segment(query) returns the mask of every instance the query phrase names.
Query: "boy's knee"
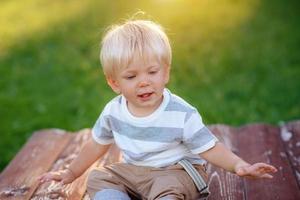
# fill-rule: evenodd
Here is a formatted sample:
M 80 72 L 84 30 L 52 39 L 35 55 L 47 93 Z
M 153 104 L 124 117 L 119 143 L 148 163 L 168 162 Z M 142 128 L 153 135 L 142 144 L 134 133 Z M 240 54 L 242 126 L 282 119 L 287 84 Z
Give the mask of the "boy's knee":
M 167 196 L 165 196 L 158 199 L 156 200 L 177 200 L 179 199 L 173 196 L 169 195 Z
M 105 177 L 105 173 L 102 173 L 100 170 L 94 169 L 92 170 L 91 170 L 88 176 L 87 181 L 87 191 L 92 200 L 93 196 L 94 197 L 96 192 L 100 190 L 101 190 L 101 182 Z
M 123 192 L 124 193 L 126 193 L 126 191 L 123 185 L 120 185 L 120 184 L 117 178 L 112 175 L 112 174 L 108 172 L 103 169 L 94 169 L 92 170 L 91 170 L 88 176 L 87 183 L 87 192 L 89 195 L 91 199 L 93 199 L 97 192 L 104 190 L 110 189 Z
M 111 189 L 105 189 L 100 191 L 95 194 L 94 200 L 109 200 L 107 199 L 112 200 L 130 200 L 130 197 L 125 193 L 117 190 Z
M 192 180 L 191 181 L 189 175 L 185 176 L 186 175 L 183 176 L 184 173 L 178 173 L 176 177 L 175 175 L 156 177 L 154 181 L 150 192 L 150 198 L 148 199 L 166 199 L 171 200 L 195 199 L 199 196 L 199 193 L 196 188 Z
M 105 173 L 98 169 L 94 169 L 90 171 L 88 175 L 88 180 L 87 178 L 88 183 L 91 182 L 93 182 L 98 181 L 98 180 L 103 178 L 104 176 L 105 178 Z

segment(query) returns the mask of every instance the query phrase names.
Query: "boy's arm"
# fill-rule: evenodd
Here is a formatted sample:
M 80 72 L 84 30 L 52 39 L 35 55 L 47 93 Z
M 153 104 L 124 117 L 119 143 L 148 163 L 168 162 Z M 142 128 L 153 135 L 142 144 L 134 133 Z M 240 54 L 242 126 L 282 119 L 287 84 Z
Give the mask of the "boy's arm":
M 277 171 L 275 167 L 271 165 L 269 165 L 265 163 L 256 163 L 252 165 L 243 160 L 228 149 L 221 143 L 217 142 L 215 146 L 212 148 L 204 152 L 200 153 L 200 156 L 212 164 L 222 168 L 233 173 L 236 173 L 237 175 L 252 178 L 272 178 L 272 176 L 268 173 L 273 173 Z
M 68 169 L 71 171 L 76 178 L 83 174 L 94 162 L 105 154 L 108 150 L 110 146 L 111 145 L 102 145 L 98 143 L 91 137 L 90 138 L 83 147 L 78 155 L 71 163 Z
M 38 178 L 39 182 L 41 183 L 53 180 L 57 181 L 61 181 L 63 184 L 67 184 L 72 182 L 78 177 L 82 175 L 94 162 L 105 154 L 109 148 L 110 145 L 102 145 L 98 143 L 91 137 L 84 145 L 79 154 L 71 163 L 68 169 L 56 172 L 49 172 L 44 174 L 39 177 Z

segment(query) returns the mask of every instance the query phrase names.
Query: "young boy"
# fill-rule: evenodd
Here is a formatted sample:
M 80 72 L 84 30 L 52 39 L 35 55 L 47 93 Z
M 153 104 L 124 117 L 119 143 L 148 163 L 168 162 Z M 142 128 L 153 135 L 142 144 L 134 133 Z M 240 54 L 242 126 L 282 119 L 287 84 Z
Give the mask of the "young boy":
M 46 173 L 39 178 L 40 182 L 55 180 L 67 184 L 73 181 L 82 174 L 92 164 L 106 153 L 110 145 L 114 142 L 120 149 L 123 155 L 124 162 L 96 169 L 91 172 L 88 179 L 88 193 L 92 199 L 116 199 L 127 200 L 131 198 L 127 194 L 144 199 L 197 199 L 200 195 L 205 196 L 207 192 L 205 183 L 208 179 L 203 166 L 206 161 L 242 177 L 257 178 L 273 178 L 270 174 L 276 172 L 276 167 L 263 163 L 249 164 L 234 154 L 222 144 L 218 140 L 203 123 L 200 115 L 196 109 L 179 97 L 171 93 L 165 86 L 168 82 L 171 65 L 171 49 L 168 38 L 162 28 L 154 22 L 142 20 L 132 20 L 120 25 L 113 26 L 106 34 L 102 42 L 101 61 L 108 85 L 119 95 L 113 99 L 107 104 L 93 127 L 91 139 L 86 143 L 78 156 L 66 170 Z

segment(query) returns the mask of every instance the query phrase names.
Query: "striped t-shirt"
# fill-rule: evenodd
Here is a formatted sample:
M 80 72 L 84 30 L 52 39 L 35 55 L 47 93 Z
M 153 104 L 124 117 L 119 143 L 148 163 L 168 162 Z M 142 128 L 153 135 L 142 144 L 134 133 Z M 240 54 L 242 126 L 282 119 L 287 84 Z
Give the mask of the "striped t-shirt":
M 128 110 L 126 100 L 122 95 L 117 96 L 107 104 L 95 124 L 92 130 L 92 135 L 95 141 L 101 144 L 109 144 L 115 142 L 122 152 L 124 162 L 140 166 L 163 167 L 170 165 L 175 164 L 180 160 L 184 158 L 195 164 L 201 164 L 206 163 L 198 154 L 212 148 L 215 144 L 217 139 L 203 123 L 200 115 L 196 109 L 179 97 L 173 94 L 166 88 L 163 93 L 164 98 L 158 109 L 148 116 L 144 117 L 134 117 Z

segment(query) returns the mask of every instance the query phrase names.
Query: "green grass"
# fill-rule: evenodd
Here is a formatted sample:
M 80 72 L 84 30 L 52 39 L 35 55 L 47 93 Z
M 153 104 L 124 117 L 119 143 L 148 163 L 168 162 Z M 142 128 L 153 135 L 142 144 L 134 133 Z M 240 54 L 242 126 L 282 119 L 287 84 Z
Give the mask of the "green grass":
M 231 125 L 240 125 L 248 123 L 261 122 L 276 124 L 280 121 L 287 121 L 300 118 L 300 50 L 299 3 L 295 0 L 282 1 L 258 0 L 245 1 L 239 0 L 215 0 L 187 1 L 179 0 L 109 1 L 105 2 L 96 0 L 84 1 L 75 0 L 53 1 L 26 0 L 21 2 L 16 0 L 0 2 L 0 129 L 1 133 L 0 148 L 0 170 L 4 168 L 35 130 L 54 127 L 73 131 L 92 126 L 107 101 L 114 96 L 106 84 L 99 63 L 99 44 L 103 31 L 108 25 L 129 17 L 140 9 L 167 28 L 173 47 L 173 60 L 171 80 L 169 88 L 198 108 L 207 124 L 224 123 Z

